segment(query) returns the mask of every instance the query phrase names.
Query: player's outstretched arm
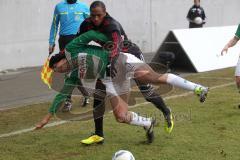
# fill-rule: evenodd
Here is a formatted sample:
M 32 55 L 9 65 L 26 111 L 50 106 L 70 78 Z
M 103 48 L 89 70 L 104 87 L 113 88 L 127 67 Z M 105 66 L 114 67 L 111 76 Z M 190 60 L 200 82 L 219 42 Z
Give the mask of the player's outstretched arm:
M 221 52 L 221 56 L 222 55 L 225 53 L 227 53 L 228 49 L 228 48 L 232 47 L 238 42 L 239 38 L 235 36 L 224 46 L 224 47 Z

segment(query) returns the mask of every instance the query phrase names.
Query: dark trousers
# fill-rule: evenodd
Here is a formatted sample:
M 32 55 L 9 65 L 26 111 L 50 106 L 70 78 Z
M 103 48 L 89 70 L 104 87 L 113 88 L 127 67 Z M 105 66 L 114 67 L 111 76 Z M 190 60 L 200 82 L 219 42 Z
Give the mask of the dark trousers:
M 77 35 L 60 35 L 58 42 L 59 42 L 59 50 L 62 51 L 64 50 L 67 44 L 73 40 L 76 36 Z

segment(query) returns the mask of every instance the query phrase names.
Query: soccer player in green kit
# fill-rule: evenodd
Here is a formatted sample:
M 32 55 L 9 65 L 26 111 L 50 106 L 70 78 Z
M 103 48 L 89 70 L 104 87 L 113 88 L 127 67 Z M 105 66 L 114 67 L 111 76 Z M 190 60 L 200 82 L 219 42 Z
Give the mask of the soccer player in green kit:
M 155 120 L 151 118 L 146 118 L 139 115 L 133 112 L 128 111 L 127 96 L 130 88 L 129 83 L 129 78 L 134 78 L 144 83 L 149 83 L 160 84 L 167 83 L 172 85 L 178 87 L 196 92 L 196 90 L 199 90 L 199 95 L 205 97 L 206 97 L 208 90 L 207 88 L 201 85 L 193 83 L 175 75 L 171 74 L 159 74 L 155 72 L 146 64 L 133 55 L 126 53 L 122 53 L 122 52 L 118 55 L 116 63 L 114 64 L 118 71 L 116 74 L 115 78 L 109 80 L 104 77 L 105 71 L 109 62 L 109 52 L 100 47 L 87 45 L 90 41 L 94 39 L 100 41 L 107 42 L 108 38 L 103 34 L 97 31 L 91 30 L 81 35 L 68 44 L 65 51 L 65 55 L 56 55 L 51 58 L 50 63 L 50 67 L 54 68 L 54 71 L 62 73 L 69 72 L 69 71 L 78 72 L 74 78 L 78 79 L 82 81 L 84 86 L 84 78 L 97 79 L 101 79 L 106 86 L 106 90 L 110 98 L 110 102 L 113 109 L 114 116 L 115 116 L 117 121 L 121 123 L 126 123 L 132 125 L 143 126 L 146 131 L 149 144 L 153 141 L 154 136 L 153 131 Z M 49 111 L 49 113 L 42 121 L 42 127 L 47 123 L 53 114 L 55 114 L 62 100 L 67 94 L 67 92 L 63 93 L 59 93 L 56 97 Z

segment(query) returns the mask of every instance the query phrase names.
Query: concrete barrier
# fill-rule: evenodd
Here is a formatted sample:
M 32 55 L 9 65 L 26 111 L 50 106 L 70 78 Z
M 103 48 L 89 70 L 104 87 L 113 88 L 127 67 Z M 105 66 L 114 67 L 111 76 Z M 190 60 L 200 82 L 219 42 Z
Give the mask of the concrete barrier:
M 221 51 L 225 45 L 234 35 L 238 26 L 226 26 L 224 27 L 210 27 L 206 28 L 186 29 L 173 30 L 169 32 L 169 33 L 158 50 L 157 53 L 153 59 L 156 62 L 161 61 L 160 55 L 167 51 L 167 52 L 171 52 L 175 54 L 176 59 L 172 65 L 173 68 L 178 69 L 182 69 L 190 71 L 201 72 L 213 70 L 230 67 L 236 66 L 240 51 L 240 45 L 237 45 L 229 49 L 227 54 L 221 55 Z
M 55 5 L 61 0 L 42 0 L 38 1 L 34 0 L 0 0 L 0 17 L 1 21 L 0 30 L 0 55 L 2 56 L 0 60 L 0 71 L 2 70 L 22 67 L 37 66 L 41 65 L 48 53 L 48 43 L 49 31 L 52 19 L 52 15 Z M 188 24 L 186 17 L 188 10 L 193 3 L 193 0 L 183 0 L 179 1 L 173 0 L 103 0 L 106 4 L 108 12 L 116 19 L 121 22 L 130 39 L 138 44 L 144 53 L 151 52 L 155 52 L 159 47 L 169 30 L 176 29 L 187 28 Z M 235 25 L 239 23 L 240 16 L 239 12 L 240 0 L 219 0 L 215 1 L 209 0 L 205 0 L 201 2 L 206 12 L 207 18 L 207 22 L 206 26 L 212 26 Z M 92 0 L 82 0 L 88 4 L 94 1 Z

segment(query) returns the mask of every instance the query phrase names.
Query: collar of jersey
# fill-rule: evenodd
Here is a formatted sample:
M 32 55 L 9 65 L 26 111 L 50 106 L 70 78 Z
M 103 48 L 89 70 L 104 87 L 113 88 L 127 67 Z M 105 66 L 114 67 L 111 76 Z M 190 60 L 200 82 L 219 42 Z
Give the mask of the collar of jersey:
M 68 4 L 67 1 L 68 0 L 64 0 L 64 4 Z M 73 4 L 76 4 L 81 2 L 78 0 L 76 1 L 77 2 Z

